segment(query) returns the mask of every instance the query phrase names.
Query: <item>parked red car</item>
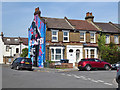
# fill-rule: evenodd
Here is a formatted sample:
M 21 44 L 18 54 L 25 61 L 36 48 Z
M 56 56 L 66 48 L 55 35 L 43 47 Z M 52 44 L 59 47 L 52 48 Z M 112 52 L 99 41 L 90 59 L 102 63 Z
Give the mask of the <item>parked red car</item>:
M 108 70 L 112 68 L 110 64 L 106 62 L 99 60 L 101 59 L 94 58 L 91 58 L 87 59 L 81 59 L 81 60 L 78 64 L 78 69 L 80 70 L 84 69 L 88 71 L 90 71 L 92 69 L 97 68 L 101 68 L 102 70 L 102 68 L 106 70 Z

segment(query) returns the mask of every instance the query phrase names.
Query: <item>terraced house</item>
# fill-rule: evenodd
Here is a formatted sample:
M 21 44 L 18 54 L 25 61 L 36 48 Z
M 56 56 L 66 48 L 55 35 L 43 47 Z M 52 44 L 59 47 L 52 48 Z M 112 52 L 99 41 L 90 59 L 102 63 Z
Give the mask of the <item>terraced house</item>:
M 77 63 L 83 58 L 98 58 L 98 39 L 98 35 L 100 35 L 100 33 L 105 33 L 106 35 L 106 44 L 108 44 L 111 42 L 112 42 L 120 46 L 120 29 L 118 24 L 113 24 L 112 22 L 106 23 L 104 23 L 94 22 L 94 15 L 93 17 L 92 13 L 86 13 L 86 15 L 85 20 L 79 20 L 69 19 L 66 17 L 65 17 L 62 19 L 56 18 L 42 17 L 41 15 L 41 11 L 39 11 L 39 8 L 36 8 L 34 15 L 38 15 L 38 16 L 46 25 L 46 38 L 45 43 L 46 41 L 45 52 L 45 60 L 49 60 L 58 62 L 62 59 L 68 59 L 70 64 L 72 62 L 74 67 L 76 63 Z

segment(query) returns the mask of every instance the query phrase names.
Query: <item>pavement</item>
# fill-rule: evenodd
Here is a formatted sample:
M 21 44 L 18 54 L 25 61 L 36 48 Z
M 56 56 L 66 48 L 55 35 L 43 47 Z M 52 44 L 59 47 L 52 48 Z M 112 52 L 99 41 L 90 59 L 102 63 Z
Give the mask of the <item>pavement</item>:
M 77 67 L 71 68 L 61 69 L 49 68 L 44 68 L 34 67 L 33 65 L 32 69 L 33 67 L 33 71 L 46 72 L 63 72 L 74 71 L 78 71 L 78 68 Z
M 33 66 L 32 68 L 34 72 L 65 72 L 74 71 L 78 71 L 78 68 L 76 67 L 63 69 L 50 68 L 43 68 L 35 67 Z M 9 67 L 11 65 L 9 64 L 1 64 L 5 67 Z

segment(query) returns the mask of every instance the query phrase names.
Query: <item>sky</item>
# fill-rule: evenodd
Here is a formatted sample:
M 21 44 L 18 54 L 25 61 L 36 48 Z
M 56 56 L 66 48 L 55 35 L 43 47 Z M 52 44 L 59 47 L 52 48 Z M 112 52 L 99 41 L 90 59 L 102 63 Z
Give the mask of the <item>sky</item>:
M 28 29 L 30 26 L 32 22 L 34 16 L 34 12 L 36 7 L 40 7 L 39 8 L 41 12 L 41 16 L 45 17 L 60 18 L 64 18 L 65 16 L 69 19 L 74 19 L 85 20 L 85 16 L 87 12 L 92 12 L 94 17 L 94 21 L 97 22 L 105 22 L 105 23 L 110 21 L 114 23 L 118 23 L 118 2 L 2 2 L 2 6 L 0 3 L 0 7 L 3 7 L 0 10 L 0 11 L 2 10 L 2 30 L 5 36 L 8 37 L 28 37 Z

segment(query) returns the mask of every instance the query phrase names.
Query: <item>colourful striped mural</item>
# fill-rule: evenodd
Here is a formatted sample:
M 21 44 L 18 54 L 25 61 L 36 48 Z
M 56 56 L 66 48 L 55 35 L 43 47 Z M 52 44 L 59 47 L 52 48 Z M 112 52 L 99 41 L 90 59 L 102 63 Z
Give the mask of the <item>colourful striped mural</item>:
M 28 31 L 28 58 L 31 58 L 32 60 L 32 64 L 39 67 L 43 67 L 43 63 L 45 60 L 45 41 L 46 37 L 45 39 L 46 31 L 46 24 L 44 24 L 44 22 L 37 16 L 39 15 L 34 15 L 34 19 Z

